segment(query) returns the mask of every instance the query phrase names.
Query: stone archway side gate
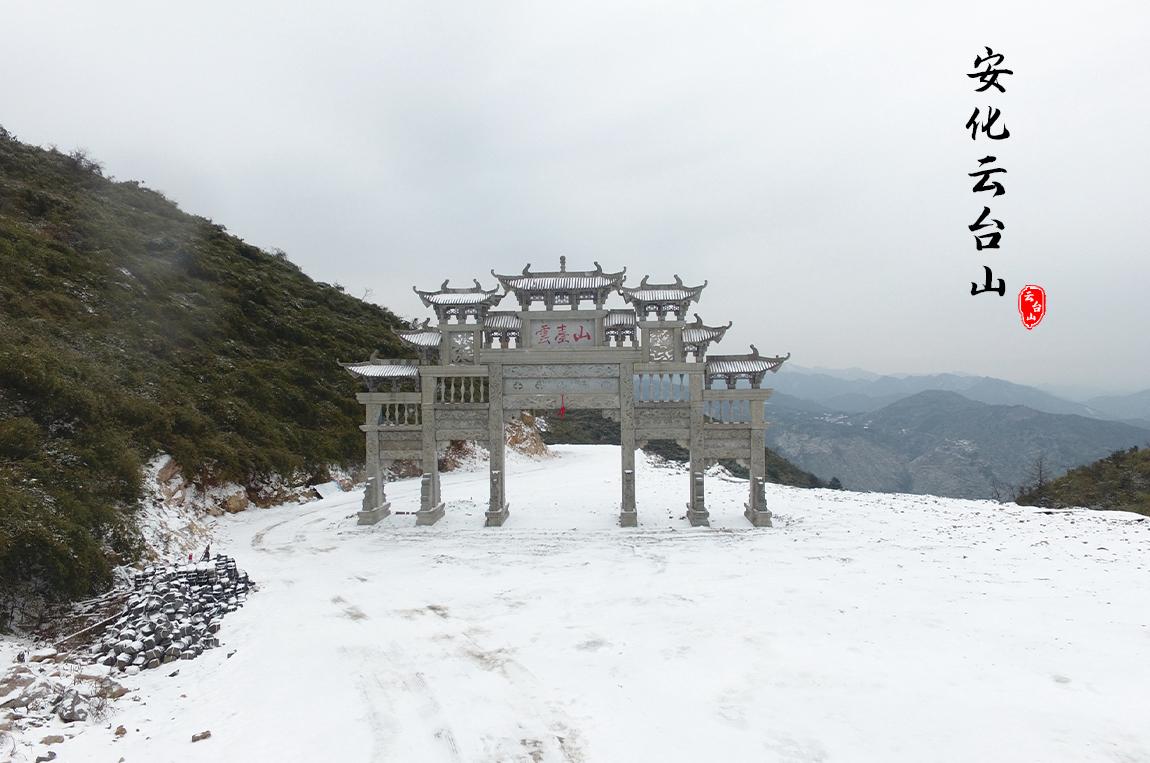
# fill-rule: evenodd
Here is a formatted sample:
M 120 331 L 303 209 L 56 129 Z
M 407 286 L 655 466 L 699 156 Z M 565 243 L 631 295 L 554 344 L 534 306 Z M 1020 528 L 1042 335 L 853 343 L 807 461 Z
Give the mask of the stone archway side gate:
M 709 525 L 703 480 L 706 467 L 721 458 L 736 459 L 748 465 L 751 477 L 745 515 L 754 526 L 772 525 L 765 499 L 764 402 L 772 392 L 760 386 L 767 371 L 776 372 L 788 357 L 761 357 L 753 344 L 749 355 L 707 356 L 707 350 L 731 326 L 706 326 L 698 316 L 690 323 L 683 317 L 705 286 L 686 287 L 677 275 L 673 283 L 651 284 L 646 276 L 637 287 L 624 287 L 625 271 L 567 271 L 564 257 L 557 272 L 532 272 L 529 265 L 518 275 L 497 275 L 497 288 L 450 288 L 446 280 L 437 291 L 414 291 L 438 318 L 435 327 L 427 319 L 399 336 L 420 351 L 420 359 L 376 359 L 342 365 L 367 386 L 356 398 L 365 406 L 366 461 L 369 477 L 359 523 L 372 525 L 391 512 L 382 474 L 395 460 L 419 462 L 423 474 L 417 524 L 432 524 L 444 515 L 437 456 L 439 445 L 452 440 L 473 440 L 486 444 L 490 453 L 490 498 L 485 525 L 501 526 L 509 514 L 505 488 L 505 422 L 525 409 L 590 409 L 603 411 L 620 422 L 622 491 L 620 525 L 636 526 L 635 449 L 652 440 L 675 440 L 689 449 L 691 480 L 686 512 L 691 525 Z M 493 310 L 510 293 L 518 299 L 519 311 Z M 631 307 L 615 309 L 605 306 L 609 297 L 618 294 Z M 749 381 L 749 388 L 736 388 L 739 380 Z

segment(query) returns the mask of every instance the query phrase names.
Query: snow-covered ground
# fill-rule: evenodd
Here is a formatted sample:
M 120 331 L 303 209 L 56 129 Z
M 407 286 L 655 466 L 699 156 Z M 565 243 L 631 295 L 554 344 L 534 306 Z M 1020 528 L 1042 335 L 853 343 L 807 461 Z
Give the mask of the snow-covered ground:
M 767 487 L 777 527 L 752 530 L 741 515 L 746 482 L 713 478 L 707 485 L 713 528 L 689 528 L 683 517 L 688 476 L 638 458 L 639 529 L 617 528 L 619 448 L 607 446 L 560 446 L 554 459 L 509 458 L 510 519 L 504 527 L 485 529 L 486 471 L 444 475 L 447 517 L 434 527 L 415 527 L 411 516 L 392 516 L 372 528 L 354 525 L 361 493 L 345 493 L 312 503 L 222 517 L 214 550 L 234 555 L 261 587 L 221 630 L 222 647 L 201 657 L 123 679 L 140 700 L 122 700 L 108 721 L 55 748 L 61 761 L 145 763 L 195 761 L 1150 761 L 1150 586 L 1146 573 L 1150 522 L 1122 513 L 1044 512 L 989 502 Z M 394 510 L 415 510 L 418 480 L 389 484 Z M 207 730 L 212 738 L 192 744 L 191 735 Z

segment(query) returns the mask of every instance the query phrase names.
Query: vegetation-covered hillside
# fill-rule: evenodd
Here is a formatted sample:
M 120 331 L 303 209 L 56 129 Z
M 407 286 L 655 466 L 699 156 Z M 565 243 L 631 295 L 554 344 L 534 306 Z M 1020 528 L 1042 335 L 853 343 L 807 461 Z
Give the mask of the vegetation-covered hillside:
M 0 130 L 0 600 L 20 591 L 80 596 L 106 584 L 112 561 L 131 558 L 138 550 L 128 517 L 141 492 L 141 464 L 158 451 L 171 454 L 187 474 L 203 481 L 246 480 L 268 473 L 322 475 L 325 465 L 361 460 L 360 407 L 354 400 L 355 384 L 335 361 L 361 359 L 375 349 L 398 355 L 394 315 L 343 293 L 341 288 L 311 281 L 281 255 L 268 254 L 226 233 L 223 227 L 180 211 L 175 203 L 137 183 L 110 181 L 87 157 L 24 145 Z
M 1073 469 L 1057 479 L 1032 486 L 1016 500 L 1020 504 L 1055 508 L 1086 507 L 1095 509 L 1131 511 L 1150 516 L 1150 449 L 1133 447 L 1127 450 L 1118 451 L 1093 463 Z

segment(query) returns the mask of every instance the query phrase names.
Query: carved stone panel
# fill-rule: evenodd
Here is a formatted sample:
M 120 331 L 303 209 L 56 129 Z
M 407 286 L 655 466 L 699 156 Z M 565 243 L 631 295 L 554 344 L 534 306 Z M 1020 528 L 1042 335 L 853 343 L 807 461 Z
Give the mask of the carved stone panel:
M 517 364 L 504 366 L 504 378 L 514 378 L 618 378 L 620 374 L 620 365 L 616 363 L 600 363 L 596 364 L 584 363 L 547 363 L 549 364 L 533 365 Z
M 444 427 L 465 428 L 486 426 L 488 421 L 488 412 L 485 408 L 474 410 L 461 410 L 439 409 L 436 414 L 436 427 Z
M 529 394 L 539 392 L 560 392 L 569 393 L 573 392 L 592 393 L 602 392 L 617 394 L 619 390 L 619 384 L 618 379 L 600 378 L 504 378 L 504 394 Z
M 641 427 L 650 428 L 670 428 L 681 427 L 685 428 L 690 426 L 690 411 L 687 407 L 677 408 L 666 407 L 657 409 L 637 407 L 635 411 L 636 424 Z
M 666 361 L 671 362 L 675 361 L 674 332 L 668 329 L 646 329 L 645 332 L 649 361 L 658 362 Z
M 475 362 L 475 335 L 471 332 L 456 332 L 451 335 L 449 364 L 469 364 Z

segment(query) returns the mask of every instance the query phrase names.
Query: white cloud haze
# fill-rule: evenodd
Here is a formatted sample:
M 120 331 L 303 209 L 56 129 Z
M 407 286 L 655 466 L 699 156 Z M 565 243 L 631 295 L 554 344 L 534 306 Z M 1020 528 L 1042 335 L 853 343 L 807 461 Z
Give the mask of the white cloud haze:
M 309 274 L 413 318 L 426 313 L 409 287 L 473 278 L 493 286 L 488 270 L 552 269 L 564 253 L 571 267 L 627 268 L 634 278 L 710 280 L 698 311 L 709 323 L 736 322 L 718 351 L 790 352 L 801 365 L 923 373 L 957 370 L 1021 381 L 1123 390 L 1150 387 L 1150 276 L 1143 194 L 1149 172 L 1150 7 L 1143 3 L 851 3 L 199 2 L 5 2 L 5 63 L 0 78 L 0 123 L 26 142 L 85 148 L 117 178 L 138 179 L 262 248 L 280 247 Z M 984 44 L 1007 56 L 1006 94 L 979 93 L 965 75 Z M 1000 106 L 1011 139 L 972 142 L 963 125 L 974 107 Z M 1050 315 L 1033 333 L 1021 328 L 1015 297 L 1026 282 L 1046 286 Z M 977 253 L 968 229 L 986 203 L 1006 225 L 1002 251 Z M 1004 198 L 970 193 L 969 173 L 988 152 L 1008 171 Z M 1007 281 L 1007 297 L 968 295 L 985 262 Z

